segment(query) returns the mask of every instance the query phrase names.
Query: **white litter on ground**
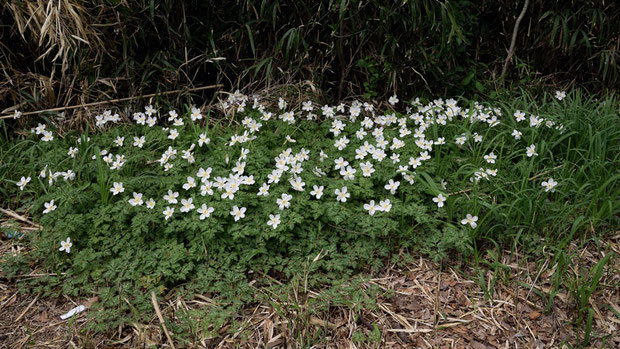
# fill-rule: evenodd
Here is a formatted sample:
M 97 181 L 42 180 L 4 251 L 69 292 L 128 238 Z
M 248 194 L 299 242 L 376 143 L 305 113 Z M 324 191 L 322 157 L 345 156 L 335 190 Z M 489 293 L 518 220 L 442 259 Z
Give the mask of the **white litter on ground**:
M 87 308 L 83 305 L 81 305 L 72 309 L 68 312 L 60 316 L 61 319 L 64 320 L 71 317 L 76 314 L 81 312 L 85 310 Z

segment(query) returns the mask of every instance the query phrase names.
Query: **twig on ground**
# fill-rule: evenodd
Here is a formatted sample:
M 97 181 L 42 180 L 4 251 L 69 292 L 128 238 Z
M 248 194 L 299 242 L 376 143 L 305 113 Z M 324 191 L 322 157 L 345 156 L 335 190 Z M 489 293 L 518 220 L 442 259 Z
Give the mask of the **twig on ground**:
M 127 97 L 109 100 L 77 105 L 47 109 L 36 111 L 22 113 L 21 116 L 25 116 L 39 114 L 45 112 L 51 112 L 64 111 L 83 107 L 83 108 L 102 105 L 106 104 L 123 102 L 128 101 L 145 98 L 149 98 L 157 96 L 161 96 L 173 94 L 181 92 L 193 92 L 202 90 L 218 88 L 224 86 L 221 84 L 217 84 L 215 85 L 211 85 L 193 88 L 185 89 L 179 89 L 175 90 L 136 96 Z M 0 119 L 4 119 L 13 118 L 13 115 L 5 115 L 0 117 Z M 4 110 L 2 113 L 6 112 L 8 110 Z
M 29 224 L 36 228 L 41 229 L 43 228 L 41 226 L 18 214 L 10 210 L 6 209 L 0 208 L 0 212 L 1 212 L 5 214 L 21 221 Z
M 176 349 L 175 348 L 174 344 L 165 324 L 165 322 L 158 304 L 156 296 L 154 292 L 155 291 L 151 291 L 151 297 L 154 308 L 157 316 L 159 320 L 165 334 L 169 342 L 170 346 L 174 349 Z

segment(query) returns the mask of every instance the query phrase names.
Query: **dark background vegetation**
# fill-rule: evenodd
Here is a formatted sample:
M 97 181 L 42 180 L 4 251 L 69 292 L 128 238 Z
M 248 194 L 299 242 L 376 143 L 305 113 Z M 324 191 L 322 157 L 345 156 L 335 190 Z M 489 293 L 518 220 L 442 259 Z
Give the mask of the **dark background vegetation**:
M 409 0 L 402 1 L 332 0 L 300 1 L 258 0 L 215 1 L 211 0 L 4 0 L 0 6 L 0 111 L 16 108 L 25 111 L 219 83 L 227 90 L 239 87 L 250 91 L 281 84 L 305 82 L 315 87 L 331 102 L 352 95 L 380 98 L 396 93 L 409 97 L 416 95 L 441 96 L 490 94 L 504 87 L 527 86 L 581 87 L 595 93 L 617 90 L 620 37 L 620 4 L 612 0 L 531 0 L 516 36 L 515 55 L 504 78 L 500 76 L 515 23 L 525 1 Z M 213 92 L 203 92 L 206 99 Z

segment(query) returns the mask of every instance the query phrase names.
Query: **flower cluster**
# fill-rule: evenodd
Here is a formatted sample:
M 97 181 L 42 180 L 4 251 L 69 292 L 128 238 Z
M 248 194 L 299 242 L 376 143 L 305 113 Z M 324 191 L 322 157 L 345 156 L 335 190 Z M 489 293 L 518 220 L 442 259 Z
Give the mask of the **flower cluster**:
M 501 110 L 475 102 L 469 107 L 460 106 L 455 99 L 438 99 L 423 105 L 418 98 L 407 106 L 405 115 L 390 110 L 380 115 L 369 102 L 354 101 L 348 104 L 318 106 L 311 101 L 304 101 L 300 110 L 291 109 L 285 99 L 279 98 L 276 109 L 270 109 L 257 98 L 235 92 L 218 105 L 224 113 L 243 113 L 240 126 L 225 137 L 217 136 L 218 144 L 212 144 L 209 126 L 204 126 L 204 116 L 200 108 L 191 105 L 185 114 L 171 109 L 163 114 L 151 105 L 132 115 L 138 134 L 117 135 L 109 144 L 97 144 L 100 150 L 80 144 L 89 138 L 81 138 L 67 150 L 67 157 L 73 159 L 82 151 L 90 152 L 87 157 L 95 162 L 101 159 L 107 166 L 111 180 L 106 189 L 119 204 L 125 204 L 136 210 L 155 210 L 165 225 L 179 217 L 190 217 L 202 221 L 214 218 L 232 220 L 231 224 L 242 224 L 246 217 L 255 214 L 255 204 L 248 200 L 249 194 L 262 205 L 273 208 L 262 217 L 264 226 L 275 231 L 286 222 L 288 211 L 308 200 L 339 205 L 357 205 L 360 211 L 373 217 L 395 217 L 393 209 L 407 201 L 402 198 L 416 188 L 419 172 L 428 172 L 436 167 L 432 160 L 451 151 L 468 155 L 474 165 L 464 181 L 479 185 L 496 180 L 499 175 L 497 167 L 503 161 L 502 152 L 487 135 L 490 130 L 507 128 L 507 138 L 519 142 L 528 128 L 535 129 L 543 126 L 560 131 L 564 128 L 557 122 L 516 110 L 511 119 L 503 117 Z M 122 174 L 131 155 L 137 153 L 153 159 L 142 165 L 158 164 L 161 177 L 174 172 L 178 179 L 158 195 L 134 182 L 126 181 Z M 452 212 L 454 194 L 447 193 L 448 181 L 439 177 L 440 186 L 432 186 L 432 195 L 427 197 L 428 204 Z M 265 157 L 254 149 L 254 141 L 265 134 L 281 143 L 282 147 L 258 166 L 255 159 Z M 304 135 L 300 123 L 319 120 L 326 131 L 319 143 L 309 142 L 312 136 Z M 38 176 L 48 179 L 50 185 L 60 176 L 69 181 L 76 179 L 74 171 L 52 172 L 46 166 Z M 118 114 L 107 111 L 95 118 L 97 128 L 103 128 L 109 123 L 117 123 L 122 119 Z M 538 156 L 536 143 L 519 145 L 520 155 L 525 160 Z M 479 218 L 461 207 L 461 223 L 475 229 Z M 41 136 L 44 143 L 53 140 L 53 135 L 40 123 L 32 132 Z M 541 183 L 545 192 L 554 192 L 558 183 L 551 178 Z M 44 203 L 43 215 L 53 212 L 59 206 L 55 199 Z M 22 191 L 31 181 L 31 177 L 23 177 L 15 183 Z M 397 107 L 401 101 L 393 95 L 387 103 Z M 458 122 L 458 132 L 450 133 L 443 131 Z M 68 240 L 60 248 L 69 253 L 72 243 Z M 208 158 L 204 155 L 214 148 L 220 150 Z M 360 194 L 364 190 L 372 195 L 372 199 Z M 565 96 L 556 94 L 559 101 Z M 300 145 L 300 136 L 306 143 Z M 221 159 L 209 162 L 204 159 Z

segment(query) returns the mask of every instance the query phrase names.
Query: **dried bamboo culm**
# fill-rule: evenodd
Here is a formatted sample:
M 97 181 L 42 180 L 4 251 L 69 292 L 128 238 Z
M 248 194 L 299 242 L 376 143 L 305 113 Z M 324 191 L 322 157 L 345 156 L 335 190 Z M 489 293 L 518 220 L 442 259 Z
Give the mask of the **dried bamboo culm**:
M 24 116 L 40 114 L 46 112 L 60 112 L 80 108 L 86 108 L 96 106 L 123 102 L 140 99 L 174 94 L 184 92 L 192 92 L 222 87 L 222 84 L 218 84 L 212 85 L 186 89 L 180 89 L 169 91 L 136 96 L 127 97 L 109 100 L 77 105 L 53 108 L 22 113 L 21 116 Z M 13 114 L 0 116 L 0 119 L 14 118 Z M 11 107 L 7 110 L 3 111 L 3 113 L 12 109 Z

